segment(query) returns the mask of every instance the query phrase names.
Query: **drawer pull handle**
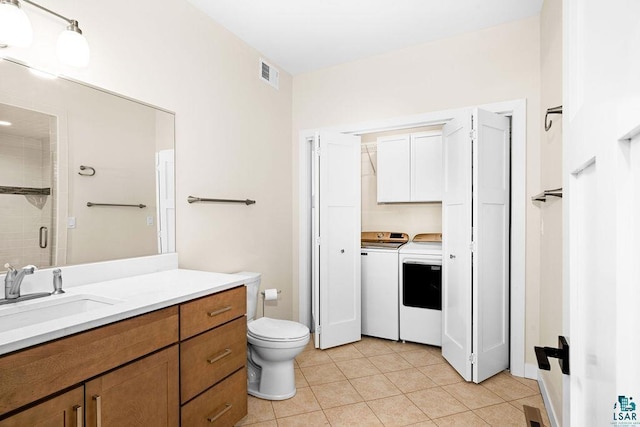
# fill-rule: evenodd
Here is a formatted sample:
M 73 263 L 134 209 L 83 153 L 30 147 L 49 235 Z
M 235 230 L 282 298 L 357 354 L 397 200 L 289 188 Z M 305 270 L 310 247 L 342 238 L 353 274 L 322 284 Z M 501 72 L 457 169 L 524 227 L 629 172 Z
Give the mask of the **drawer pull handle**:
M 101 427 L 101 422 L 102 418 L 101 413 L 101 396 L 99 395 L 95 395 L 94 394 L 93 399 L 96 403 L 96 427 Z
M 76 414 L 76 427 L 82 427 L 83 425 L 83 410 L 82 406 L 78 405 L 74 405 L 73 409 Z
M 232 353 L 232 350 L 228 348 L 221 353 L 216 356 L 213 356 L 207 359 L 208 363 L 211 364 L 212 364 L 228 356 Z
M 214 415 L 206 418 L 211 423 L 215 422 L 218 419 L 222 416 L 232 408 L 232 404 L 228 403 L 225 406 L 225 408 L 221 410 L 221 411 Z
M 208 313 L 209 317 L 214 317 L 221 314 L 231 310 L 232 308 L 232 306 L 227 306 L 210 312 Z

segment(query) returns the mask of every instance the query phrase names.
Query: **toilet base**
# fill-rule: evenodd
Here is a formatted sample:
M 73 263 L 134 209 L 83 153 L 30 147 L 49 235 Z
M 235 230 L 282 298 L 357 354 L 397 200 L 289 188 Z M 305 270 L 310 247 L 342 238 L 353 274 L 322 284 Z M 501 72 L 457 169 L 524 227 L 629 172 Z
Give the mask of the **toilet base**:
M 259 383 L 248 383 L 248 394 L 255 397 L 267 400 L 285 400 L 293 397 L 296 395 L 297 391 L 295 388 L 291 393 L 283 395 L 267 395 L 259 392 L 258 389 Z
M 296 395 L 295 379 L 293 359 L 276 362 L 270 362 L 266 368 L 257 364 L 253 358 L 258 357 L 255 353 L 253 357 L 249 356 L 247 362 L 248 374 L 248 394 L 266 400 L 283 400 L 288 399 Z M 251 347 L 248 353 L 251 354 Z

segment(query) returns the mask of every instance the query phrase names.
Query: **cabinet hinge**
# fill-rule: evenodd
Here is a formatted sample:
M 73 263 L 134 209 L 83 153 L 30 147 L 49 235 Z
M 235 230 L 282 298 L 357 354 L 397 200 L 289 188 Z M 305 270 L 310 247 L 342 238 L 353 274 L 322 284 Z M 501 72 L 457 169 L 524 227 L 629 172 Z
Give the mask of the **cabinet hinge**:
M 321 326 L 319 325 L 317 325 L 315 332 L 317 334 L 321 334 Z
M 469 360 L 473 365 L 477 364 L 477 355 L 475 353 L 471 353 L 469 357 Z
M 316 237 L 316 245 L 319 246 L 320 246 L 321 242 L 321 238 L 320 237 Z
M 469 138 L 474 141 L 477 139 L 477 133 L 475 129 L 472 129 L 469 133 Z

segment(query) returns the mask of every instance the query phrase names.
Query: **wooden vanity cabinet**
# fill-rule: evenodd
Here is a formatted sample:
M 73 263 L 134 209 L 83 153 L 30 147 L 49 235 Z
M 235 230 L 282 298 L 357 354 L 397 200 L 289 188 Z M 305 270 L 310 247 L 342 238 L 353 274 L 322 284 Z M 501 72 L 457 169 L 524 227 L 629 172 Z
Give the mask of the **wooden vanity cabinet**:
M 244 285 L 229 290 L 49 342 L 0 357 L 0 427 L 46 426 L 77 427 L 180 426 L 190 426 L 203 425 L 214 426 L 233 425 L 247 414 L 246 373 L 246 297 Z M 180 327 L 184 319 L 189 329 L 182 333 Z

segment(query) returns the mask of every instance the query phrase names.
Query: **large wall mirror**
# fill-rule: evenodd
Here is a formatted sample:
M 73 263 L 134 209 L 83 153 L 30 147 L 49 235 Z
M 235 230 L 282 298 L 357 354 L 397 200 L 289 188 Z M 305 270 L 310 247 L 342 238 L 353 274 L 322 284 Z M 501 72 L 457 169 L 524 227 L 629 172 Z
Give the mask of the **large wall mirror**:
M 13 61 L 0 58 L 0 272 L 6 262 L 18 268 L 31 263 L 41 268 L 143 256 L 175 251 L 174 158 L 174 114 L 103 90 L 63 78 L 52 78 Z

